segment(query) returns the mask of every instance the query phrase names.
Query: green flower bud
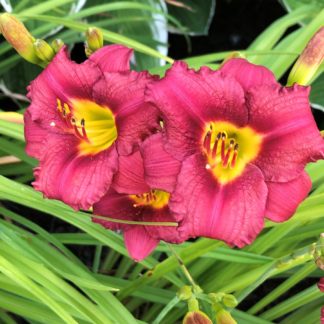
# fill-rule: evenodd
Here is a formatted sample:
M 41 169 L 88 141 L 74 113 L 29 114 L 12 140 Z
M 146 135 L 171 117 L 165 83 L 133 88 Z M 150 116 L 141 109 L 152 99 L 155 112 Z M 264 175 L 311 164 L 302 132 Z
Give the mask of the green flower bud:
M 307 85 L 313 77 L 317 71 L 323 61 L 324 55 L 323 56 L 324 40 L 324 27 L 321 27 L 315 34 L 311 39 L 293 67 L 289 75 L 287 84 L 290 85 L 297 83 L 301 85 Z
M 94 27 L 90 27 L 86 32 L 86 47 L 92 52 L 94 52 L 99 49 L 103 47 L 103 35 L 100 29 Z
M 187 313 L 183 320 L 183 324 L 212 324 L 212 322 L 208 316 L 204 313 L 203 312 L 198 310 L 199 311 L 195 311 L 189 312 Z
M 41 39 L 37 39 L 34 43 L 34 48 L 37 55 L 43 62 L 48 63 L 52 60 L 55 55 L 55 53 L 51 46 L 45 41 Z
M 18 53 L 21 56 L 28 61 L 32 63 L 37 64 L 41 63 L 41 61 L 35 52 L 33 44 L 35 40 L 34 38 L 20 21 L 16 18 L 10 14 L 5 13 L 0 15 L 0 31 L 5 38 Z
M 229 294 L 225 294 L 222 300 L 223 304 L 228 307 L 233 308 L 237 306 L 238 304 L 237 300 L 236 299 L 233 295 Z
M 218 303 L 222 302 L 222 300 L 225 294 L 220 292 L 221 293 L 209 293 L 208 295 L 209 299 L 213 302 L 211 303 Z

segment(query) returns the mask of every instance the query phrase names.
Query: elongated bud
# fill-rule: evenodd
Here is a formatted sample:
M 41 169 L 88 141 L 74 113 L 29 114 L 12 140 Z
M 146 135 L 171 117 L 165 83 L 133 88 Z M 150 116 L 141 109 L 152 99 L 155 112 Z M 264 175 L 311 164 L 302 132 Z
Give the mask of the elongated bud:
M 94 52 L 99 49 L 103 47 L 103 35 L 100 29 L 94 27 L 90 27 L 86 32 L 86 50 L 85 48 L 86 54 L 87 56 L 91 55 Z
M 41 61 L 35 52 L 33 44 L 35 40 L 34 38 L 28 31 L 23 24 L 16 18 L 8 13 L 0 14 L 0 31 L 5 38 L 18 53 L 21 56 L 28 61 L 35 64 L 39 64 Z
M 47 64 L 48 63 L 52 60 L 55 54 L 55 53 L 51 46 L 45 41 L 41 39 L 37 39 L 34 43 L 34 48 L 37 55 L 43 62 Z
M 289 75 L 287 85 L 291 85 L 295 83 L 302 85 L 307 85 L 313 77 L 317 71 L 323 61 L 324 55 L 324 27 L 321 27 L 317 32 L 311 39 L 293 67 Z
M 237 324 L 237 323 L 233 318 L 229 312 L 223 309 L 220 309 L 216 314 L 216 318 L 217 324 Z
M 51 44 L 51 46 L 56 54 L 57 53 L 58 53 L 60 49 L 64 46 L 64 42 L 60 39 L 54 39 Z
M 22 124 L 24 123 L 23 116 L 23 115 L 16 112 L 0 112 L 0 120 L 8 121 L 13 123 Z
M 187 313 L 183 320 L 183 324 L 212 324 L 212 322 L 208 316 L 204 313 L 201 311 L 193 311 Z

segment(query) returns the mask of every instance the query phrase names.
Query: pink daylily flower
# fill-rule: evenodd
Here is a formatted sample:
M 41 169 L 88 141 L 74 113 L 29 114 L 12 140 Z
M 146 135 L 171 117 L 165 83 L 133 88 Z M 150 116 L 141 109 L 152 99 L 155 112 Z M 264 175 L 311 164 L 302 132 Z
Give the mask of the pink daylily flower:
M 149 166 L 144 171 L 143 159 L 139 150 L 128 156 L 119 156 L 119 171 L 115 175 L 112 187 L 100 201 L 94 204 L 94 214 L 128 221 L 157 222 L 179 222 L 169 207 L 170 192 L 174 189 L 176 178 L 180 168 L 180 163 L 169 155 L 163 148 L 161 138 L 161 134 L 155 134 L 148 138 L 142 145 L 141 150 L 144 156 L 150 155 L 153 157 Z M 178 235 L 177 226 L 170 226 L 140 225 L 116 223 L 100 218 L 100 219 L 93 217 L 93 221 L 100 224 L 106 228 L 113 230 L 123 230 L 124 236 L 125 244 L 130 256 L 136 261 L 140 261 L 152 252 L 161 240 L 172 243 L 178 243 L 183 242 Z M 145 181 L 145 175 L 151 177 L 152 171 L 159 160 L 169 166 L 164 174 L 165 178 L 155 187 L 149 187 Z M 154 155 L 154 150 L 159 155 Z
M 170 208 L 180 222 L 178 231 L 181 241 L 190 237 L 203 236 L 223 240 L 229 244 L 241 247 L 252 242 L 263 228 L 265 217 L 276 222 L 282 222 L 291 217 L 300 203 L 307 195 L 311 188 L 311 182 L 304 169 L 307 163 L 324 158 L 324 141 L 317 128 L 310 109 L 308 97 L 310 88 L 301 86 L 283 87 L 277 83 L 272 72 L 265 68 L 251 64 L 243 59 L 230 59 L 217 72 L 204 67 L 197 72 L 188 68 L 184 62 L 176 62 L 166 74 L 164 78 L 148 85 L 147 101 L 157 106 L 162 113 L 164 122 L 163 137 L 165 150 L 182 163 L 176 186 L 169 204 Z M 151 164 L 149 155 L 144 160 L 144 164 Z M 154 182 L 159 181 L 157 172 Z
M 147 84 L 154 78 L 145 72 L 130 71 L 129 61 L 133 51 L 118 44 L 104 47 L 93 54 L 83 64 L 78 64 L 70 60 L 66 48 L 62 48 L 45 70 L 30 84 L 28 96 L 31 100 L 31 104 L 25 114 L 25 134 L 27 145 L 26 149 L 28 154 L 39 160 L 39 165 L 35 170 L 36 181 L 32 184 L 47 197 L 61 200 L 76 209 L 88 209 L 106 193 L 110 187 L 113 176 L 118 171 L 118 155 L 128 155 L 138 148 L 143 139 L 159 128 L 159 119 L 157 109 L 144 101 L 144 90 Z

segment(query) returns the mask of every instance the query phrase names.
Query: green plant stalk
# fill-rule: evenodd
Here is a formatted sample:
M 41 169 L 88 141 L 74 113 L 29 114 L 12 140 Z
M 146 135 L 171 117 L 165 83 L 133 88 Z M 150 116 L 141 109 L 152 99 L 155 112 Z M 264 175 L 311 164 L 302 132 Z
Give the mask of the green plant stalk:
M 320 299 L 324 301 L 324 297 L 322 292 L 318 289 L 317 285 L 313 285 L 292 297 L 286 300 L 275 306 L 269 310 L 261 314 L 260 317 L 267 320 L 273 320 L 286 314 L 310 302 L 315 300 Z
M 310 274 L 316 269 L 315 263 L 311 261 L 307 263 L 302 267 L 293 275 L 290 277 L 284 282 L 277 287 L 251 307 L 248 311 L 248 313 L 254 315 L 283 294 Z
M 65 322 L 71 324 L 77 324 L 77 322 L 60 306 L 51 298 L 39 287 L 31 280 L 20 271 L 11 263 L 0 255 L 0 269 L 3 273 L 14 281 L 21 285 L 25 287 L 41 301 L 42 300 Z
M 103 29 L 102 30 L 104 40 L 114 43 L 118 43 L 123 45 L 128 46 L 139 52 L 161 59 L 165 60 L 166 62 L 173 63 L 173 59 L 161 54 L 157 51 L 141 43 L 122 35 Z M 25 12 L 22 16 L 21 14 L 20 17 L 42 21 L 44 21 L 58 24 L 63 25 L 68 28 L 70 28 L 78 31 L 85 32 L 90 26 L 89 24 L 78 22 L 73 21 L 69 19 L 50 16 L 42 15 L 26 15 Z
M 135 290 L 144 285 L 150 284 L 155 281 L 162 277 L 168 273 L 177 269 L 178 263 L 175 256 L 170 256 L 165 260 L 156 265 L 154 268 L 148 271 L 141 277 L 137 279 L 132 282 L 125 288 L 120 291 L 117 295 L 120 300 L 122 300 L 131 294 Z M 179 255 L 185 264 L 198 258 L 206 253 L 215 249 L 224 243 L 215 240 L 205 239 L 200 239 L 200 240 L 179 252 Z
M 174 308 L 179 302 L 179 300 L 177 296 L 174 297 L 174 298 L 170 300 L 170 301 L 162 310 L 156 318 L 152 323 L 153 324 L 160 324 L 161 322 L 170 310 Z

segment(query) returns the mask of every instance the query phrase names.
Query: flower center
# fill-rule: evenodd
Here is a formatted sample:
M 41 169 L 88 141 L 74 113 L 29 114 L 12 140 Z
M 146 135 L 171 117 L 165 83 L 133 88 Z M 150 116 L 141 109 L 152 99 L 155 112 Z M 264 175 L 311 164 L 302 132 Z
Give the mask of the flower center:
M 62 103 L 60 99 L 57 99 L 57 109 L 61 117 L 64 121 L 69 131 L 77 137 L 81 141 L 78 147 L 80 155 L 94 155 L 108 148 L 113 144 L 117 137 L 117 130 L 114 116 L 111 110 L 107 107 L 101 106 L 90 100 L 78 99 L 74 99 L 70 100 L 70 106 L 66 103 Z
M 152 191 L 146 193 L 134 195 L 129 196 L 134 202 L 133 206 L 136 208 L 139 207 L 148 206 L 152 207 L 156 209 L 160 209 L 164 207 L 168 204 L 170 196 L 171 195 L 167 192 L 160 190 L 150 190 Z
M 206 127 L 202 139 L 202 149 L 207 158 L 206 169 L 210 170 L 220 183 L 224 184 L 234 179 L 242 174 L 245 168 L 246 164 L 254 160 L 258 155 L 261 147 L 262 139 L 262 135 L 255 132 L 252 128 L 248 127 L 239 128 L 236 126 L 228 122 L 210 122 Z

